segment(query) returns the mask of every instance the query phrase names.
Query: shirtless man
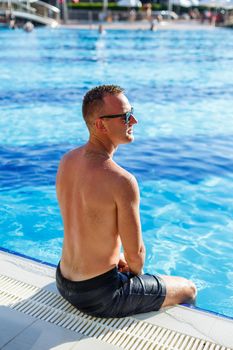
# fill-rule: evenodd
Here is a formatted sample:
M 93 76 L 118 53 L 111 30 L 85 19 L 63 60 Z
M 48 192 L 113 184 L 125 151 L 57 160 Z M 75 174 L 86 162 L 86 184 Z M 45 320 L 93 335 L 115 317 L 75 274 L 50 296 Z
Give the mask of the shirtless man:
M 196 294 L 195 285 L 190 281 L 180 277 L 164 276 L 143 274 L 143 268 L 145 257 L 145 248 L 143 242 L 140 222 L 139 207 L 139 190 L 137 182 L 133 175 L 122 168 L 113 161 L 113 155 L 119 145 L 133 142 L 133 128 L 137 121 L 133 114 L 132 108 L 121 87 L 113 85 L 103 85 L 90 90 L 85 96 L 83 102 L 83 116 L 90 134 L 89 141 L 83 146 L 73 150 L 66 154 L 61 161 L 57 176 L 57 194 L 64 225 L 64 240 L 61 260 L 57 268 L 56 279 L 58 289 L 63 297 L 80 310 L 91 315 L 99 317 L 121 317 L 133 314 L 157 310 L 161 307 L 187 302 L 194 302 Z M 119 253 L 122 247 L 123 253 Z

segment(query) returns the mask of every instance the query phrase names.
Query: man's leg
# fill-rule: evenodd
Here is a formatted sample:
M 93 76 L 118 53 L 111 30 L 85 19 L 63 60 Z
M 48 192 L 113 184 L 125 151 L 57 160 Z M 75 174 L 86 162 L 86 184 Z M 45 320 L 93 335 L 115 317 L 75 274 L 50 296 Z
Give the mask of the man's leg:
M 186 279 L 181 277 L 177 277 L 162 275 L 162 278 L 165 283 L 166 287 L 166 296 L 164 301 L 162 305 L 162 307 L 169 306 L 182 303 L 194 304 L 197 292 L 196 285 L 195 287 L 194 283 Z

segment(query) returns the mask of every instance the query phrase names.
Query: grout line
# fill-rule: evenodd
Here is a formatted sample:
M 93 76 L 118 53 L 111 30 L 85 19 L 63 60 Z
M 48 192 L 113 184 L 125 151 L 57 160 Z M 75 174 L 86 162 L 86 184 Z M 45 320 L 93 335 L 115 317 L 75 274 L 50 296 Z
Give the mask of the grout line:
M 1 350 L 2 350 L 9 344 L 19 336 L 25 331 L 31 327 L 31 326 L 37 322 L 39 321 L 36 319 L 34 320 L 32 320 L 32 322 L 24 328 L 17 334 L 4 344 L 0 349 Z M 16 310 L 13 310 L 9 307 L 6 308 L 9 309 L 11 311 L 18 312 L 16 313 L 22 314 Z M 31 318 L 33 318 L 32 316 L 26 315 L 27 316 Z

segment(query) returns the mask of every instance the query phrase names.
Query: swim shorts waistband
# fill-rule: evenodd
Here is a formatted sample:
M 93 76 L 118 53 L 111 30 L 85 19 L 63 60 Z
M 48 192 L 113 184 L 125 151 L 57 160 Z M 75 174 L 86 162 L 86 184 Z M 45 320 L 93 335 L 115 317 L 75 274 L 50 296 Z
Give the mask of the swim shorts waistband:
M 62 275 L 60 267 L 60 261 L 57 267 L 56 276 L 58 280 L 60 280 L 64 286 L 64 283 L 68 288 L 72 289 L 72 287 L 81 292 L 86 291 L 91 288 L 95 287 L 96 288 L 104 286 L 111 281 L 118 278 L 118 271 L 116 266 L 112 269 L 102 274 L 86 280 L 80 281 L 72 281 L 68 279 L 67 279 Z

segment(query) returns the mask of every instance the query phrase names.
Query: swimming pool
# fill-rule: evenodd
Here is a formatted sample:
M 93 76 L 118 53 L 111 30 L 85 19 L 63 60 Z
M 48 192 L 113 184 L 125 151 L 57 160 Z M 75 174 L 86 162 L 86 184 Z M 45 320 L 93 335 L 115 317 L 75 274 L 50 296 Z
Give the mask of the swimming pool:
M 40 28 L 29 34 L 21 31 L 0 30 L 1 49 L 0 54 L 0 105 L 1 109 L 0 126 L 0 246 L 52 263 L 57 264 L 60 255 L 62 242 L 62 224 L 55 194 L 55 176 L 59 160 L 66 151 L 86 141 L 87 135 L 81 116 L 81 100 L 84 93 L 93 86 L 103 83 L 116 83 L 126 88 L 126 93 L 134 107 L 139 122 L 135 129 L 135 143 L 120 147 L 115 159 L 138 178 L 141 195 L 141 215 L 143 234 L 147 250 L 146 271 L 152 272 L 156 270 L 160 273 L 180 275 L 193 279 L 199 287 L 198 306 L 233 317 L 233 263 L 232 258 L 233 232 L 233 138 L 232 99 L 233 88 L 232 55 L 233 48 L 232 31 L 223 29 L 182 31 L 160 31 L 156 32 L 113 30 L 100 37 L 96 31 Z

